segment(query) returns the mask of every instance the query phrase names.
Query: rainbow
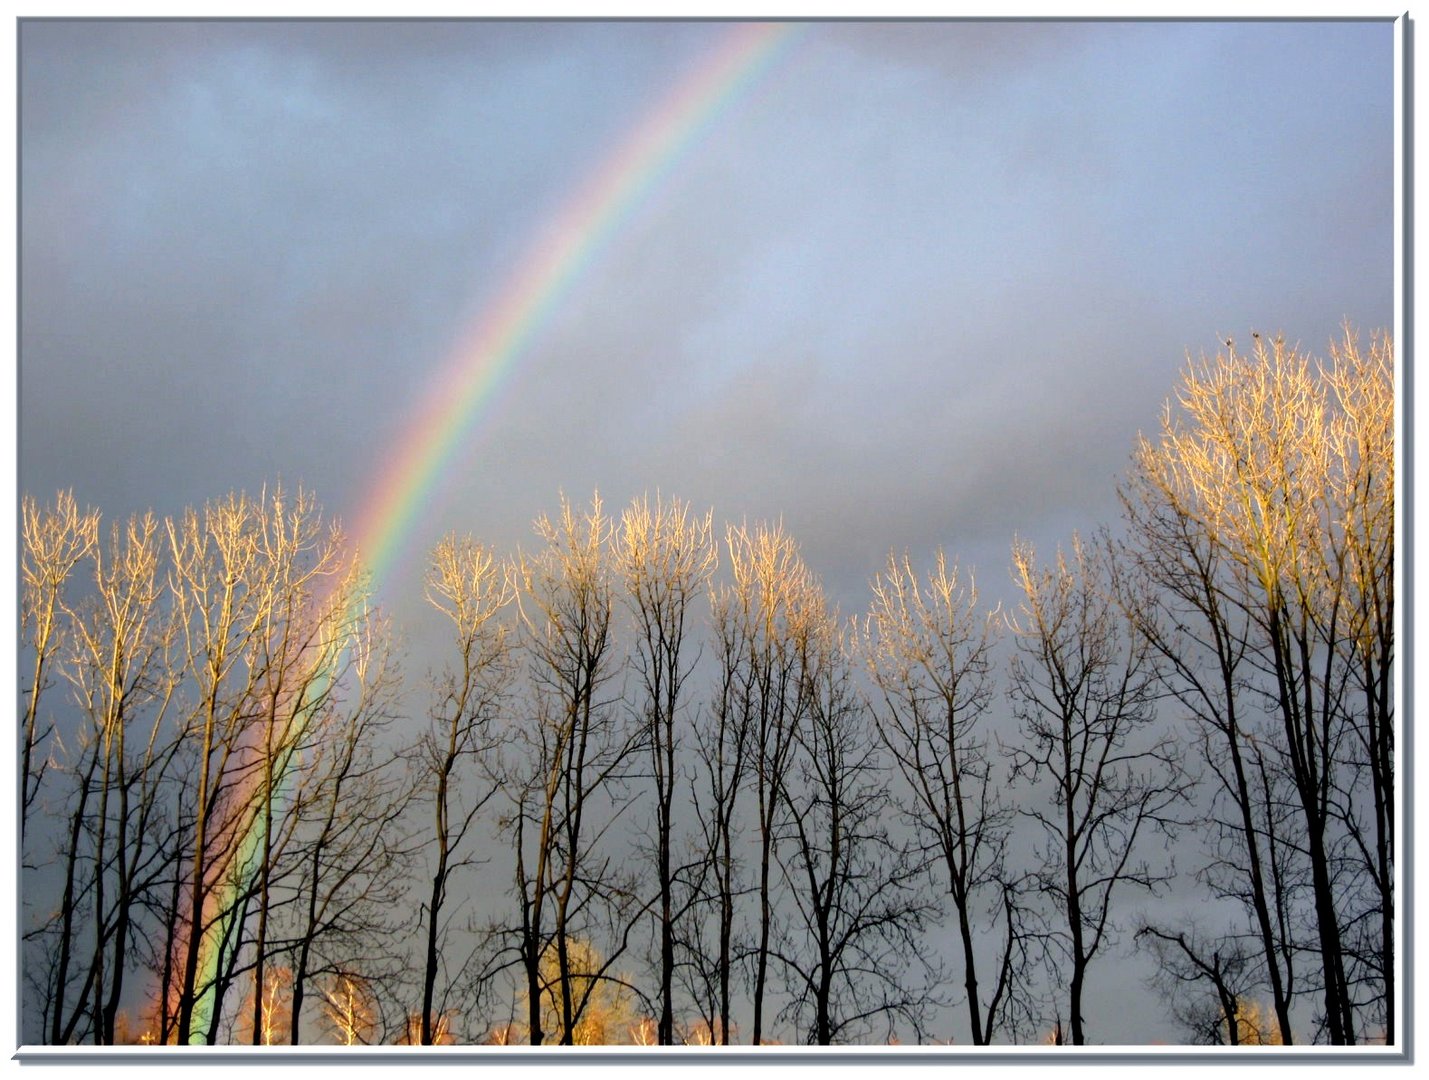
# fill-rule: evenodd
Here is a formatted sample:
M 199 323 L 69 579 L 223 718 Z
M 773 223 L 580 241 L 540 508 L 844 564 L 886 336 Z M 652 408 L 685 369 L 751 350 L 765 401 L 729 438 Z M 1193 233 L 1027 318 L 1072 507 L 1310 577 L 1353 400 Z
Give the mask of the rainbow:
M 217 976 L 227 950 L 234 947 L 243 917 L 236 899 L 258 874 L 266 828 L 264 808 L 286 798 L 290 780 L 299 764 L 301 737 L 327 700 L 343 667 L 352 625 L 367 613 L 361 589 L 354 602 L 346 601 L 342 583 L 330 580 L 307 602 L 306 611 L 311 615 L 313 638 L 303 647 L 314 654 L 311 663 L 313 678 L 302 683 L 295 698 L 285 705 L 288 718 L 275 757 L 273 789 L 265 796 L 259 779 L 248 780 L 249 791 L 233 800 L 242 809 L 232 827 L 236 840 L 224 862 L 211 865 L 200 940 L 189 1034 L 190 1043 L 206 1043 L 217 995 Z M 238 768 L 256 777 L 256 762 L 245 761 L 245 752 L 257 752 L 257 746 L 241 744 Z
M 650 193 L 723 114 L 746 95 L 801 31 L 796 23 L 750 22 L 733 25 L 716 48 L 654 108 L 564 205 L 467 332 L 422 399 L 357 516 L 353 534 L 374 588 L 400 563 L 430 503 L 435 486 L 459 449 L 467 444 L 498 390 L 587 270 Z M 202 937 L 190 1040 L 203 1041 L 215 1003 L 214 977 L 231 925 L 223 919 Z M 219 911 L 231 911 L 237 881 L 250 879 L 262 829 L 261 805 L 255 805 L 232 860 L 213 899 Z M 344 661 L 330 640 L 319 649 L 317 695 L 295 711 L 293 728 L 300 734 Z
M 357 518 L 356 537 L 376 583 L 382 581 L 402 557 L 438 481 L 458 449 L 467 443 L 485 409 L 524 353 L 598 255 L 652 189 L 730 106 L 744 96 L 799 31 L 793 24 L 747 23 L 734 26 L 721 45 L 645 118 L 561 210 L 463 340 L 443 371 L 434 380 Z

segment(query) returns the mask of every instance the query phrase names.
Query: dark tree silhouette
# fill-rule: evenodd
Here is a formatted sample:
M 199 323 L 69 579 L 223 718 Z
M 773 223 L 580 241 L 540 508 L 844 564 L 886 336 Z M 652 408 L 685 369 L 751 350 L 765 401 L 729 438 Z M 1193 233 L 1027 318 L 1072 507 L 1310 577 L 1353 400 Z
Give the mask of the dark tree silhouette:
M 1013 576 L 1025 596 L 1018 613 L 1009 620 L 1018 648 L 1012 667 L 1012 689 L 1024 740 L 1011 748 L 1014 772 L 1026 793 L 1017 810 L 1040 826 L 1045 838 L 1033 875 L 1039 888 L 1057 908 L 1062 924 L 1047 937 L 1054 965 L 1066 964 L 1071 1042 L 1079 1046 L 1087 1042 L 1082 1010 L 1089 966 L 1116 931 L 1111 915 L 1113 894 L 1128 887 L 1154 891 L 1172 879 L 1170 867 L 1155 867 L 1138 852 L 1138 841 L 1153 829 L 1172 830 L 1188 789 L 1175 743 L 1154 731 L 1156 680 L 1153 649 L 1130 632 L 1106 587 L 1105 570 L 1094 553 L 1077 540 L 1069 557 L 1059 550 L 1054 567 L 1038 568 L 1032 546 L 1018 542 L 1013 549 Z

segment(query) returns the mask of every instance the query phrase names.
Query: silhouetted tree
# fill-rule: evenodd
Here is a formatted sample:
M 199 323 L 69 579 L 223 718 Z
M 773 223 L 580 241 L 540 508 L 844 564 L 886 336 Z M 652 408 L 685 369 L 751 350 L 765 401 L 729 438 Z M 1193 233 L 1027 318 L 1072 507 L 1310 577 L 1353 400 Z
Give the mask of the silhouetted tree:
M 890 556 L 884 571 L 872 580 L 873 602 L 862 628 L 861 649 L 875 685 L 873 710 L 880 738 L 904 779 L 910 798 L 906 815 L 944 870 L 957 924 L 972 1044 L 987 1045 L 1013 1010 L 1021 931 L 1011 920 L 1016 909 L 1004 863 L 1012 813 L 1001 799 L 981 721 L 991 702 L 994 686 L 992 653 L 998 629 L 992 614 L 979 610 L 975 584 L 938 551 L 935 570 L 920 579 L 907 560 Z M 979 988 L 976 937 L 985 920 L 1003 924 L 990 987 Z
M 1054 962 L 1066 960 L 1071 1043 L 1086 1042 L 1082 1009 L 1088 968 L 1115 930 L 1111 916 L 1113 893 L 1128 886 L 1154 891 L 1171 879 L 1170 868 L 1155 868 L 1136 850 L 1146 831 L 1172 829 L 1187 789 L 1175 743 L 1153 730 L 1157 677 L 1154 651 L 1128 628 L 1107 589 L 1105 571 L 1092 551 L 1076 540 L 1069 559 L 1060 549 L 1054 567 L 1038 568 L 1032 546 L 1019 541 L 1013 548 L 1013 577 L 1023 594 L 1019 612 L 1008 620 L 1018 644 L 1012 667 L 1012 691 L 1024 741 L 1010 748 L 1015 775 L 1029 792 L 1017 809 L 1041 827 L 1046 844 L 1038 849 L 1034 880 L 1058 911 L 1063 925 L 1048 936 Z
M 883 1020 L 891 1037 L 895 1018 L 905 1019 L 921 1037 L 924 1020 L 936 1003 L 933 987 L 911 982 L 920 936 L 936 907 L 926 891 L 924 863 L 916 848 L 890 828 L 894 807 L 887 774 L 878 757 L 877 735 L 852 680 L 852 665 L 835 614 L 821 611 L 809 598 L 804 630 L 797 639 L 803 707 L 793 733 L 794 744 L 775 828 L 783 857 L 780 865 L 792 904 L 790 925 L 775 953 L 793 993 L 784 1014 L 801 1025 L 809 1042 L 825 1045 L 867 1034 L 875 1021 Z
M 258 983 L 255 1000 L 261 1004 L 268 899 L 277 852 L 295 824 L 291 804 L 277 796 L 285 773 L 307 736 L 309 722 L 331 692 L 354 590 L 364 587 L 347 558 L 341 533 L 324 524 L 312 495 L 300 491 L 290 500 L 280 488 L 255 500 L 238 493 L 166 523 L 170 561 L 170 593 L 183 647 L 189 695 L 183 731 L 192 743 L 197 769 L 190 854 L 186 858 L 186 915 L 180 928 L 182 958 L 176 981 L 178 1042 L 217 1041 L 224 996 L 240 972 L 248 919 L 256 913 L 255 944 L 247 962 Z
M 752 618 L 752 595 L 748 589 L 721 584 L 710 591 L 716 682 L 711 705 L 695 728 L 697 760 L 693 807 L 700 831 L 698 843 L 702 866 L 697 889 L 697 914 L 711 908 L 715 922 L 714 941 L 709 943 L 703 920 L 698 916 L 687 923 L 681 943 L 692 996 L 703 1017 L 703 1030 L 712 1040 L 728 1046 L 732 1031 L 732 977 L 736 955 L 734 928 L 736 902 L 743 890 L 738 869 L 743 837 L 737 813 L 752 755 L 756 701 L 755 672 L 746 659 L 755 627 Z
M 386 739 L 399 678 L 390 655 L 390 630 L 370 611 L 351 625 L 343 673 L 344 693 L 325 708 L 312 752 L 297 778 L 298 834 L 293 844 L 292 914 L 285 926 L 289 939 L 284 949 L 291 958 L 291 998 L 289 1042 L 299 1044 L 309 988 L 315 984 L 323 1012 L 344 1042 L 372 1042 L 377 1036 L 383 1003 L 398 1000 L 397 978 L 404 961 L 391 947 L 411 926 L 404 902 L 417 842 L 403 816 L 424 776 L 409 777 L 398 769 L 403 764 Z
M 436 1017 L 447 1014 L 447 1000 L 437 1001 L 437 983 L 447 932 L 443 917 L 451 875 L 479 858 L 468 840 L 478 815 L 499 788 L 487 768 L 498 747 L 498 719 L 511 679 L 510 644 L 501 612 L 514 596 L 513 583 L 493 554 L 472 541 L 448 536 L 436 546 L 426 580 L 427 599 L 453 622 L 459 661 L 440 684 L 440 699 L 434 710 L 432 726 L 421 743 L 418 760 L 431 787 L 429 794 L 434 820 L 433 842 L 435 853 L 430 896 L 425 907 L 425 944 L 419 1038 L 422 1046 L 434 1043 Z
M 646 733 L 624 724 L 617 703 L 606 696 L 622 665 L 613 636 L 614 595 L 608 547 L 612 528 L 597 495 L 588 510 L 577 514 L 563 498 L 558 519 L 538 518 L 535 528 L 546 547 L 520 559 L 518 599 L 525 631 L 523 641 L 535 698 L 535 715 L 515 733 L 513 767 L 507 770 L 507 787 L 514 804 L 508 824 L 515 849 L 515 873 L 520 913 L 518 952 L 526 983 L 528 1036 L 534 1045 L 545 1040 L 542 963 L 548 948 L 555 949 L 560 1038 L 572 1042 L 580 1008 L 569 948 L 574 939 L 588 940 L 602 918 L 614 935 L 606 963 L 614 963 L 626 947 L 634 923 L 635 879 L 626 866 L 601 849 L 601 840 L 621 816 L 616 791 L 628 777 Z
M 796 542 L 779 526 L 729 527 L 726 540 L 734 592 L 729 599 L 743 625 L 738 638 L 743 649 L 736 678 L 744 690 L 748 719 L 750 765 L 756 802 L 759 855 L 759 933 L 753 956 L 755 965 L 752 1043 L 759 1046 L 764 1035 L 764 1007 L 771 943 L 778 823 L 784 812 L 784 788 L 797 729 L 809 700 L 803 691 L 804 646 L 823 607 L 819 588 L 800 557 Z
M 712 514 L 693 518 L 687 505 L 677 500 L 651 502 L 643 496 L 624 511 L 614 537 L 614 560 L 625 585 L 624 598 L 636 622 L 634 662 L 644 694 L 640 705 L 655 792 L 655 867 L 658 886 L 659 996 L 658 1045 L 668 1045 L 674 1042 L 673 979 L 674 974 L 676 905 L 673 857 L 673 816 L 679 735 L 676 722 L 682 703 L 682 692 L 693 664 L 687 642 L 692 605 L 703 595 L 716 560 L 712 537 Z
M 1153 983 L 1171 1007 L 1173 1014 L 1197 1043 L 1239 1045 L 1243 1028 L 1239 1016 L 1243 995 L 1248 995 L 1257 980 L 1254 947 L 1239 938 L 1214 938 L 1209 941 L 1194 926 L 1169 932 L 1146 924 L 1137 933 L 1138 940 L 1148 944 L 1158 963 Z
M 1137 562 L 1158 590 L 1158 610 L 1139 627 L 1171 659 L 1172 689 L 1199 720 L 1204 753 L 1218 779 L 1224 813 L 1216 827 L 1234 843 L 1232 862 L 1219 852 L 1208 879 L 1222 894 L 1242 896 L 1255 921 L 1280 1037 L 1290 1043 L 1289 959 L 1305 945 L 1294 938 L 1299 895 L 1308 895 L 1325 1029 L 1332 1044 L 1356 1041 L 1356 986 L 1366 989 L 1387 1032 L 1392 1032 L 1393 971 L 1392 818 L 1393 518 L 1392 347 L 1379 338 L 1365 355 L 1348 329 L 1327 371 L 1284 342 L 1257 337 L 1249 355 L 1233 347 L 1190 366 L 1155 439 L 1143 440 L 1124 494 Z

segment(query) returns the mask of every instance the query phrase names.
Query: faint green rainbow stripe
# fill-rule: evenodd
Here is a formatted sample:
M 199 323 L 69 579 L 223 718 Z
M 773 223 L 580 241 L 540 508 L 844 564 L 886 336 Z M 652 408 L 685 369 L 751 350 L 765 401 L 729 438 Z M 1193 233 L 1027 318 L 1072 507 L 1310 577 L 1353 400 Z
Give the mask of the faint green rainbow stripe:
M 223 866 L 214 868 L 210 896 L 204 910 L 217 910 L 218 915 L 202 936 L 195 983 L 197 990 L 190 1023 L 190 1044 L 204 1042 L 212 1020 L 218 970 L 222 954 L 218 944 L 228 941 L 236 926 L 238 883 L 248 888 L 257 874 L 265 830 L 265 798 L 261 783 L 254 782 L 248 795 L 237 800 L 246 805 L 247 821 L 238 827 L 238 843 Z M 280 803 L 298 766 L 294 761 L 309 723 L 327 699 L 343 662 L 354 619 L 362 613 L 356 610 L 334 612 L 331 605 L 340 598 L 340 590 L 333 589 L 315 598 L 310 609 L 317 612 L 317 629 L 326 635 L 318 637 L 312 668 L 315 675 L 309 680 L 301 680 L 302 694 L 292 707 L 292 717 L 275 758 L 273 790 L 266 798 Z

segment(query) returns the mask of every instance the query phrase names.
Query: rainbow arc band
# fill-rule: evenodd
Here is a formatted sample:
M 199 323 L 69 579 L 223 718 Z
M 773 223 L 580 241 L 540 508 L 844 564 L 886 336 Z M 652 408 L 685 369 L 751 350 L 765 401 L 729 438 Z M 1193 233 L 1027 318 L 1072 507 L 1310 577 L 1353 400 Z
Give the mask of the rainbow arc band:
M 499 293 L 476 320 L 424 398 L 358 516 L 355 534 L 376 582 L 381 582 L 401 557 L 429 501 L 434 486 L 459 448 L 466 444 L 498 389 L 595 259 L 648 195 L 723 114 L 746 95 L 805 28 L 796 23 L 747 23 L 735 25 L 717 48 L 645 117 L 564 206 L 532 246 Z
M 718 46 L 643 119 L 580 188 L 542 232 L 491 304 L 480 314 L 423 398 L 357 516 L 356 543 L 375 588 L 399 563 L 431 499 L 433 489 L 460 447 L 467 443 L 495 395 L 535 337 L 642 202 L 726 112 L 743 100 L 806 29 L 802 23 L 751 22 L 733 25 Z M 191 1041 L 203 1042 L 212 1017 L 215 975 L 234 926 L 222 919 L 208 928 L 200 943 L 198 987 L 202 988 L 193 1011 Z M 264 815 L 259 794 L 254 805 L 231 864 L 222 871 L 212 909 L 231 912 L 237 881 L 250 882 L 261 850 Z M 340 637 L 319 644 L 313 693 L 294 705 L 292 733 L 300 734 L 323 699 L 343 661 Z M 280 799 L 297 764 L 287 758 L 272 796 Z

